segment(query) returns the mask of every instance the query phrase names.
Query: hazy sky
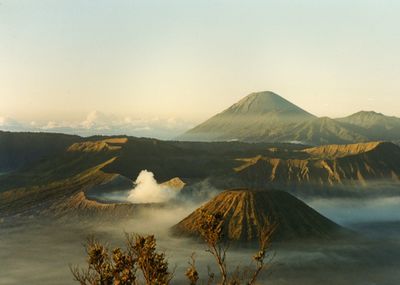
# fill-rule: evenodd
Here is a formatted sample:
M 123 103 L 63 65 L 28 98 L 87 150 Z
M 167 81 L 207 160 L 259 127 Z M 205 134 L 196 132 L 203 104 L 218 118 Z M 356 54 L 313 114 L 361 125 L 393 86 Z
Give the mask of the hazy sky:
M 191 122 L 198 122 L 224 109 L 245 95 L 255 91 L 272 90 L 315 115 L 336 117 L 350 114 L 359 110 L 375 110 L 390 115 L 400 116 L 400 1 L 337 0 L 269 1 L 200 0 L 86 1 L 61 0 L 37 1 L 2 0 L 0 6 L 0 116 L 25 121 L 82 121 L 93 110 L 130 119 L 157 118 L 181 119 Z

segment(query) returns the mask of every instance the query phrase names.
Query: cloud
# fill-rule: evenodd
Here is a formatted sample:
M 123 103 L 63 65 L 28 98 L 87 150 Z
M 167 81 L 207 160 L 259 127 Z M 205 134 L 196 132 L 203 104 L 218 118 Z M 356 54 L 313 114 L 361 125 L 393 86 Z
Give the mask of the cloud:
M 139 127 L 134 129 L 134 131 L 151 131 L 152 129 L 152 128 L 148 126 L 143 126 L 145 127 Z
M 6 131 L 23 131 L 27 129 L 24 125 L 19 122 L 18 121 L 8 117 L 0 116 L 0 129 Z
M 346 198 L 314 199 L 307 202 L 310 206 L 329 218 L 340 224 L 346 225 L 355 223 L 389 221 L 398 221 L 400 218 L 400 197 L 380 197 L 378 198 L 368 199 L 352 198 Z
M 2 127 L 6 127 L 19 126 L 20 124 L 16 121 L 10 118 L 6 117 L 0 117 L 0 126 Z
M 26 123 L 21 123 L 10 118 L 0 117 L 0 129 L 8 131 L 22 131 L 45 132 L 57 132 L 69 134 L 74 134 L 83 136 L 102 135 L 126 135 L 140 137 L 152 137 L 160 139 L 173 139 L 191 127 L 193 124 L 178 118 L 173 117 L 163 118 L 157 117 L 143 118 L 136 118 L 128 116 L 118 116 L 97 111 L 91 111 L 80 121 L 60 121 L 50 120 L 46 122 L 30 121 Z
M 85 120 L 80 123 L 79 126 L 85 129 L 103 130 L 107 130 L 113 128 L 111 127 L 116 126 L 121 125 L 121 123 L 116 117 L 112 115 L 108 115 L 98 111 L 92 111 L 87 115 Z
M 164 118 L 157 117 L 143 118 L 134 118 L 129 116 L 119 117 L 111 114 L 107 114 L 97 111 L 91 111 L 83 121 L 76 124 L 69 124 L 70 131 L 82 135 L 93 135 L 97 134 L 110 135 L 129 135 L 141 137 L 153 137 L 161 139 L 172 139 L 179 135 L 191 127 L 192 124 L 180 119 L 174 117 Z
M 97 120 L 99 115 L 98 114 L 96 111 L 93 111 L 88 114 L 85 120 L 81 123 L 82 127 L 87 128 L 87 129 L 91 128 L 95 125 L 96 121 Z
M 46 130 L 58 128 L 59 126 L 56 122 L 52 121 L 49 121 L 46 125 L 42 126 L 42 129 Z

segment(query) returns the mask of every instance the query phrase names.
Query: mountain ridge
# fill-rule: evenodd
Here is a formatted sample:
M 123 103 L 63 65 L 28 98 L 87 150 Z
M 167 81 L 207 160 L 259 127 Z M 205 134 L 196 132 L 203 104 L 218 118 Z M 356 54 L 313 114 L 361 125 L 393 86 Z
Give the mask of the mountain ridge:
M 390 180 L 398 182 L 400 178 L 400 166 L 397 161 L 400 161 L 400 147 L 392 143 L 383 142 L 347 145 L 331 145 L 304 149 L 299 153 L 306 153 L 311 156 L 305 157 L 291 157 L 285 158 L 277 156 L 260 156 L 240 159 L 243 164 L 234 170 L 244 179 L 258 187 L 264 187 L 268 185 L 290 185 L 294 184 L 299 185 L 303 184 L 320 185 L 333 185 L 354 183 L 359 184 L 364 184 L 371 180 Z

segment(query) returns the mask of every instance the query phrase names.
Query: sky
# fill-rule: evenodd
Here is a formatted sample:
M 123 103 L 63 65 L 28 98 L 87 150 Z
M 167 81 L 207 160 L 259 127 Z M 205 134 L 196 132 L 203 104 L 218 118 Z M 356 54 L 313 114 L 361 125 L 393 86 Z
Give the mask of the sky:
M 400 116 L 400 16 L 400 1 L 345 0 L 305 0 L 247 1 L 225 0 L 178 0 L 106 1 L 44 0 L 38 1 L 0 0 L 0 127 L 9 126 L 15 129 L 29 127 L 44 130 L 98 130 L 117 130 L 130 128 L 134 134 L 146 134 L 157 129 L 160 137 L 177 134 L 223 110 L 251 92 L 270 90 L 317 116 L 343 117 L 361 110 L 373 110 L 389 115 Z

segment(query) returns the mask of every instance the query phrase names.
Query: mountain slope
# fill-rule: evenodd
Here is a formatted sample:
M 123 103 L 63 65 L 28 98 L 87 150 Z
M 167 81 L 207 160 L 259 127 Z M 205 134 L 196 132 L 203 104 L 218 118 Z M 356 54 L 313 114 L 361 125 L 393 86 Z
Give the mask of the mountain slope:
M 66 148 L 73 143 L 81 141 L 83 139 L 78 136 L 61 134 L 49 133 L 8 132 L 0 131 L 0 172 L 7 172 L 16 170 L 41 160 L 51 158 L 64 152 L 65 148 Z
M 316 117 L 305 111 L 276 94 L 269 91 L 263 92 L 253 93 L 247 96 L 221 113 L 213 117 L 182 135 L 179 139 L 184 140 L 212 141 L 223 140 L 263 141 L 260 137 L 272 135 L 283 124 L 296 123 L 313 119 Z
M 267 222 L 278 225 L 273 237 L 276 240 L 285 241 L 299 239 L 334 239 L 342 230 L 342 228 L 320 214 L 293 196 L 283 191 L 260 191 L 238 190 L 230 190 L 222 193 L 195 211 L 172 228 L 172 232 L 178 235 L 185 235 L 198 236 L 198 231 L 205 213 L 211 214 L 222 213 L 224 218 L 222 226 L 224 235 L 228 240 L 237 241 L 242 243 L 258 241 L 258 232 Z
M 276 156 L 259 156 L 245 159 L 241 159 L 243 165 L 234 169 L 242 178 L 250 183 L 254 183 L 258 187 L 264 187 L 271 184 L 305 184 L 330 185 L 354 182 L 359 183 L 363 183 L 369 180 L 393 180 L 398 181 L 400 177 L 400 147 L 391 143 L 374 142 L 376 143 L 371 143 L 347 145 L 331 145 L 305 149 L 301 152 L 309 155 L 308 157 L 298 158 L 283 158 Z
M 345 125 L 327 117 L 323 117 L 292 124 L 288 124 L 283 127 L 273 135 L 269 137 L 269 140 L 277 142 L 280 141 L 291 141 L 300 142 L 306 144 L 313 144 L 317 145 L 324 144 L 344 144 L 356 142 L 363 142 L 368 141 L 367 137 L 350 129 Z
M 336 119 L 339 121 L 355 125 L 366 128 L 369 128 L 378 126 L 383 127 L 388 130 L 395 128 L 400 126 L 400 118 L 392 116 L 386 116 L 383 114 L 372 111 L 361 111 L 347 117 Z
M 337 119 L 338 122 L 344 123 L 348 125 L 356 128 L 357 132 L 361 133 L 365 136 L 371 139 L 380 140 L 400 140 L 400 118 L 395 117 L 391 116 L 386 116 L 382 114 L 371 111 L 362 111 L 346 117 Z
M 295 105 L 278 95 L 270 91 L 266 91 L 260 92 L 253 93 L 247 96 L 241 100 L 237 103 L 233 105 L 224 112 L 226 114 L 243 114 L 247 115 L 249 113 L 262 115 L 267 113 L 272 114 L 275 112 L 276 115 L 280 115 L 282 118 L 286 118 L 291 120 L 296 119 L 308 119 L 314 117 L 314 116 Z
M 80 192 L 84 192 L 97 185 L 100 185 L 114 179 L 115 174 L 104 173 L 101 169 L 106 165 L 115 159 L 111 159 L 92 167 L 84 170 L 79 174 L 45 184 L 41 185 L 34 185 L 8 190 L 9 191 L 0 192 L 0 212 L 2 217 L 29 216 L 33 216 L 47 214 L 51 212 L 56 208 L 55 205 L 64 203 L 66 201 L 72 196 Z

